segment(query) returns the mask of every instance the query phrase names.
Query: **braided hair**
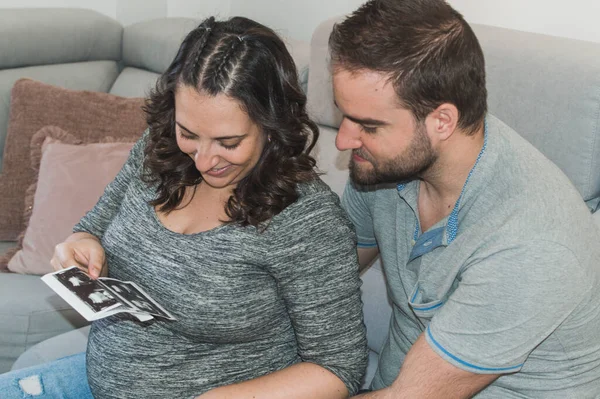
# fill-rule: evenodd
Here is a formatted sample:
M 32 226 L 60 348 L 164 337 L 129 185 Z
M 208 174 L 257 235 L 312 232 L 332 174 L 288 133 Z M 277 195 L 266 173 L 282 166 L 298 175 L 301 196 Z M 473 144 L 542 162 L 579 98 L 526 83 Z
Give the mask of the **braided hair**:
M 144 107 L 150 132 L 145 152 L 143 180 L 156 188 L 156 198 L 149 203 L 167 213 L 181 205 L 186 188 L 202 182 L 202 177 L 190 157 L 180 151 L 176 141 L 175 124 L 175 92 L 179 86 L 192 87 L 203 94 L 211 96 L 225 95 L 238 102 L 253 121 L 269 139 L 257 164 L 250 173 L 239 182 L 224 208 L 229 219 L 223 222 L 264 228 L 270 219 L 298 199 L 297 185 L 316 178 L 315 161 L 310 155 L 318 137 L 318 128 L 309 118 L 306 111 L 306 97 L 300 86 L 295 64 L 282 40 L 270 29 L 247 18 L 235 17 L 225 21 L 217 21 L 212 17 L 205 20 L 184 39 L 177 54 L 171 64 L 158 80 Z

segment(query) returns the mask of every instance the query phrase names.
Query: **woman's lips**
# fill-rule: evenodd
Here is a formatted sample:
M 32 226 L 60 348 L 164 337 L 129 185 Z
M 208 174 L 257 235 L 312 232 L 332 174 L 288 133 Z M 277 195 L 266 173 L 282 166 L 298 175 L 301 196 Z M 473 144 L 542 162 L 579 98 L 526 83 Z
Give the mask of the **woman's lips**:
M 219 177 L 223 175 L 229 171 L 233 165 L 231 165 L 231 164 L 221 168 L 214 168 L 205 172 L 204 171 L 204 175 L 208 175 L 214 177 Z

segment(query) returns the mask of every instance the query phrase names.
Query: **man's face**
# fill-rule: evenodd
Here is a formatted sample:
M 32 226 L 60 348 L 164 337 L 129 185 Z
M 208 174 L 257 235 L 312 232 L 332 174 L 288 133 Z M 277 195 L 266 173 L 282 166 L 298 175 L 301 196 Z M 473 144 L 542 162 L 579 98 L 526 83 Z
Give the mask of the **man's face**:
M 350 174 L 352 180 L 359 184 L 394 183 L 411 180 L 420 176 L 430 168 L 437 158 L 426 129 L 425 123 L 417 123 L 414 118 L 412 112 L 400 106 L 393 86 L 384 74 L 366 70 L 352 72 L 336 67 L 333 76 L 333 85 L 336 104 L 344 116 L 336 138 L 336 145 L 339 150 L 351 149 Z

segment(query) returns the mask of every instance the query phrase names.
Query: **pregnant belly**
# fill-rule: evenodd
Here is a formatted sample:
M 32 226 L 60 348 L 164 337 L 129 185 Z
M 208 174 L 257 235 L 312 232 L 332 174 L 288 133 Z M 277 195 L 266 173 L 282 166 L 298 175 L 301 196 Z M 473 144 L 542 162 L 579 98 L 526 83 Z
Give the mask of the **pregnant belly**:
M 201 394 L 215 387 L 251 379 L 286 367 L 299 361 L 295 341 L 276 342 L 269 340 L 246 343 L 216 344 L 191 341 L 187 338 L 178 336 L 158 324 L 147 326 L 142 326 L 132 321 L 111 317 L 93 323 L 88 342 L 87 357 L 87 367 L 88 379 L 93 394 L 96 399 L 143 397 L 147 398 L 190 397 Z

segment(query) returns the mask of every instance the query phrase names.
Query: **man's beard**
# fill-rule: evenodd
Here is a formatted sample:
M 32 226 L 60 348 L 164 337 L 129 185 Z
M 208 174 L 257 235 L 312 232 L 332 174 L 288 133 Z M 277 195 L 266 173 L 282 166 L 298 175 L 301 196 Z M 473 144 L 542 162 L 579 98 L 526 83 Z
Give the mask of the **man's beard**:
M 433 165 L 437 159 L 437 155 L 434 151 L 424 127 L 421 123 L 415 130 L 415 135 L 409 146 L 402 153 L 391 159 L 384 159 L 376 160 L 368 154 L 364 153 L 359 149 L 352 152 L 372 164 L 370 168 L 366 165 L 361 166 L 351 158 L 349 168 L 352 181 L 360 185 L 366 185 L 396 183 L 413 180 L 422 174 Z

